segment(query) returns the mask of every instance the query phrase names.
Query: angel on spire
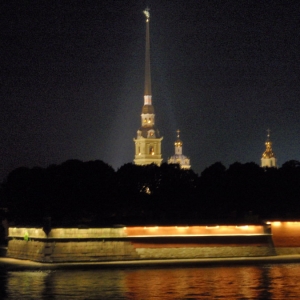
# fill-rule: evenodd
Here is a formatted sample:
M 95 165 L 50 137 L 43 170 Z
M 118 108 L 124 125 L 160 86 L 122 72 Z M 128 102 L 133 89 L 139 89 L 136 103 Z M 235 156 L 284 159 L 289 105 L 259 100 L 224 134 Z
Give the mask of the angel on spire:
M 148 7 L 142 12 L 145 14 L 147 21 L 149 20 L 150 16 L 150 10 Z

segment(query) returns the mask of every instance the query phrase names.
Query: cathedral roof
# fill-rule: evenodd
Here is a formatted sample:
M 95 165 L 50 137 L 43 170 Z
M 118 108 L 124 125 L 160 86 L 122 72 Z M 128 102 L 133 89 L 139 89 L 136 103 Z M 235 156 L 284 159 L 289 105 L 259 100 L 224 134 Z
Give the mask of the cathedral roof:
M 182 154 L 175 154 L 169 158 L 171 159 L 169 160 L 175 160 L 180 159 L 181 160 L 188 159 L 188 157 Z

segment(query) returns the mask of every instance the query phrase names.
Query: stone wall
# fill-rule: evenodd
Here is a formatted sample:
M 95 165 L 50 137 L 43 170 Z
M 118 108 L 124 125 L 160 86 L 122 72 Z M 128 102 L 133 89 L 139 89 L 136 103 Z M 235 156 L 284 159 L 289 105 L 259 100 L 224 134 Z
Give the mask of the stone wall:
M 123 228 L 63 228 L 54 228 L 49 232 L 48 237 L 42 228 L 24 228 L 10 227 L 8 233 L 10 238 L 22 238 L 27 237 L 31 239 L 46 239 L 44 238 L 51 239 L 93 239 L 106 238 L 125 237 L 126 235 Z
M 13 240 L 9 240 L 7 252 L 6 256 L 9 257 L 21 259 L 27 259 L 35 261 L 43 261 L 44 254 L 45 248 L 45 243 L 40 241 L 33 241 L 19 240 L 15 239 Z
M 300 254 L 300 222 L 290 221 L 285 222 L 273 221 L 275 222 L 270 222 L 272 227 L 273 240 L 274 246 L 278 255 L 291 255 Z
M 147 245 L 147 247 L 142 247 L 136 248 L 131 242 L 117 241 L 104 241 L 49 242 L 29 240 L 29 241 L 15 239 L 9 241 L 7 256 L 12 258 L 25 259 L 42 262 L 46 262 L 97 261 L 137 260 L 140 259 L 179 259 L 217 257 L 241 257 L 266 256 L 275 255 L 274 249 L 269 245 L 248 245 L 240 246 L 236 245 L 226 246 L 215 246 L 215 247 L 203 245 L 199 247 L 192 247 L 188 244 L 181 244 L 180 247 L 164 247 L 161 245 Z
M 157 228 L 157 226 L 148 228 L 144 227 L 118 228 L 93 228 L 89 229 L 69 228 L 53 228 L 47 237 L 42 228 L 9 228 L 8 257 L 44 262 L 77 262 L 131 260 L 148 259 L 184 259 L 194 258 L 265 256 L 276 255 L 271 237 L 262 226 L 243 228 L 243 234 L 239 234 L 241 229 L 232 226 L 212 227 L 199 226 L 179 228 L 173 226 Z
M 139 255 L 140 259 L 177 259 L 200 258 L 214 258 L 237 257 L 246 257 L 265 256 L 269 256 L 274 255 L 274 251 L 271 247 L 265 246 L 249 246 L 221 247 L 197 247 L 193 248 L 184 246 L 180 248 L 136 248 L 137 252 Z
M 42 262 L 63 262 L 82 261 L 82 262 L 99 261 L 134 260 L 140 258 L 130 242 L 114 241 L 107 241 L 105 242 L 99 241 L 57 242 L 52 241 L 50 242 L 29 240 L 29 241 L 13 239 L 9 241 L 7 256 L 12 258 L 25 259 Z

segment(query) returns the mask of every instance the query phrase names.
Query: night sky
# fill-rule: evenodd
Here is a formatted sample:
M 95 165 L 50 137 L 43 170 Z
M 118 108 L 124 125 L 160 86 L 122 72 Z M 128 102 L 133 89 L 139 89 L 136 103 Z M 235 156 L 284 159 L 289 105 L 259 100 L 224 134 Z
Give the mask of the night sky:
M 279 165 L 291 159 L 300 160 L 300 1 L 213 1 L 187 0 L 157 1 L 4 1 L 0 6 L 0 61 L 0 182 L 12 170 L 21 166 L 38 166 L 45 167 L 51 164 L 59 164 L 69 159 L 79 159 L 84 161 L 100 159 L 111 165 L 115 170 L 134 159 L 134 138 L 140 125 L 140 115 L 143 104 L 145 39 L 145 17 L 142 12 L 149 4 L 151 17 L 150 26 L 151 46 L 152 98 L 156 116 L 156 124 L 164 138 L 162 142 L 163 161 L 174 154 L 175 131 L 180 128 L 183 145 L 183 153 L 191 159 L 192 169 L 199 174 L 207 167 L 220 160 L 226 167 L 237 161 L 260 163 L 268 128 Z

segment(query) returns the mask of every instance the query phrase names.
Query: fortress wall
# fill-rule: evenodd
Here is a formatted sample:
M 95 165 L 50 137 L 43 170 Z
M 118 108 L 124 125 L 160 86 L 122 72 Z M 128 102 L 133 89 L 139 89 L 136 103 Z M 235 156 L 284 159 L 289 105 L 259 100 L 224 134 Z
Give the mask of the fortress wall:
M 82 239 L 87 238 L 85 239 L 116 237 L 122 237 L 126 236 L 123 228 L 52 228 L 47 237 L 43 229 L 44 228 L 25 228 L 9 227 L 8 233 L 10 238 L 24 238 L 26 235 L 32 239 L 46 239 L 44 238 L 53 239 Z
M 134 260 L 139 259 L 138 254 L 132 246 L 130 242 L 118 241 L 88 241 L 86 242 L 65 242 L 55 243 L 52 248 L 51 258 L 50 258 L 52 262 L 60 262 L 83 261 L 107 261 L 130 260 Z
M 47 237 L 42 228 L 29 228 L 9 227 L 9 237 L 22 238 L 27 235 L 31 238 L 65 239 L 66 238 L 107 238 L 130 237 L 149 237 L 158 236 L 162 237 L 203 236 L 226 236 L 261 235 L 266 232 L 266 226 L 260 225 L 244 225 L 240 226 L 236 225 L 211 225 L 207 226 L 137 226 L 114 228 L 52 228 Z
M 263 226 L 251 227 L 222 226 L 218 227 L 195 226 L 189 227 L 156 227 L 93 228 L 89 229 L 69 228 L 53 228 L 47 237 L 42 228 L 9 228 L 9 241 L 7 255 L 9 257 L 45 262 L 105 261 L 151 259 L 223 257 L 258 256 L 267 256 L 276 254 L 270 240 L 270 235 L 266 234 Z
M 300 222 L 283 222 L 275 221 L 271 223 L 272 231 L 272 237 L 274 245 L 276 249 L 276 253 L 279 255 L 285 255 L 300 254 Z
M 140 258 L 130 242 L 114 241 L 115 242 L 107 241 L 109 242 L 95 241 L 86 241 L 72 242 L 68 241 L 60 242 L 52 242 L 29 240 L 29 241 L 13 239 L 9 241 L 7 256 L 12 258 L 25 259 L 42 262 L 69 262 L 82 261 L 82 262 L 99 261 L 134 260 Z
M 43 262 L 56 262 L 79 261 L 96 261 L 119 260 L 139 259 L 138 255 L 129 241 L 123 241 L 124 234 L 123 229 L 117 228 L 93 228 L 89 229 L 73 228 L 56 228 L 51 230 L 47 237 L 42 228 L 9 228 L 9 238 L 7 254 L 8 257 L 33 260 Z
M 35 241 L 31 241 L 19 240 L 15 239 L 13 240 L 9 240 L 7 253 L 6 256 L 9 257 L 21 259 L 26 259 L 36 261 L 43 261 L 44 253 L 46 244 L 45 242 Z
M 130 241 L 126 242 L 122 241 L 71 241 L 51 242 L 28 240 L 14 240 L 10 240 L 7 253 L 8 257 L 44 262 L 60 262 L 83 261 L 104 261 L 127 260 L 150 259 L 200 258 L 213 257 L 237 257 L 260 256 L 266 256 L 275 255 L 274 249 L 266 243 L 259 245 L 255 244 L 243 245 L 223 245 L 213 246 L 204 244 L 200 245 L 182 243 L 177 245 L 147 244 L 139 244 L 138 247 Z
M 138 248 L 136 249 L 141 259 L 181 259 L 202 258 L 243 257 L 268 256 L 274 255 L 274 252 L 272 248 L 268 246 L 237 246 L 233 247 L 229 246 L 211 247 L 183 247 L 177 248 Z
M 182 258 L 204 258 L 231 257 L 270 256 L 276 254 L 272 244 L 268 235 L 253 236 L 212 236 L 190 237 L 171 237 L 163 239 L 161 238 L 156 238 L 132 239 L 131 241 L 141 259 L 159 259 Z

